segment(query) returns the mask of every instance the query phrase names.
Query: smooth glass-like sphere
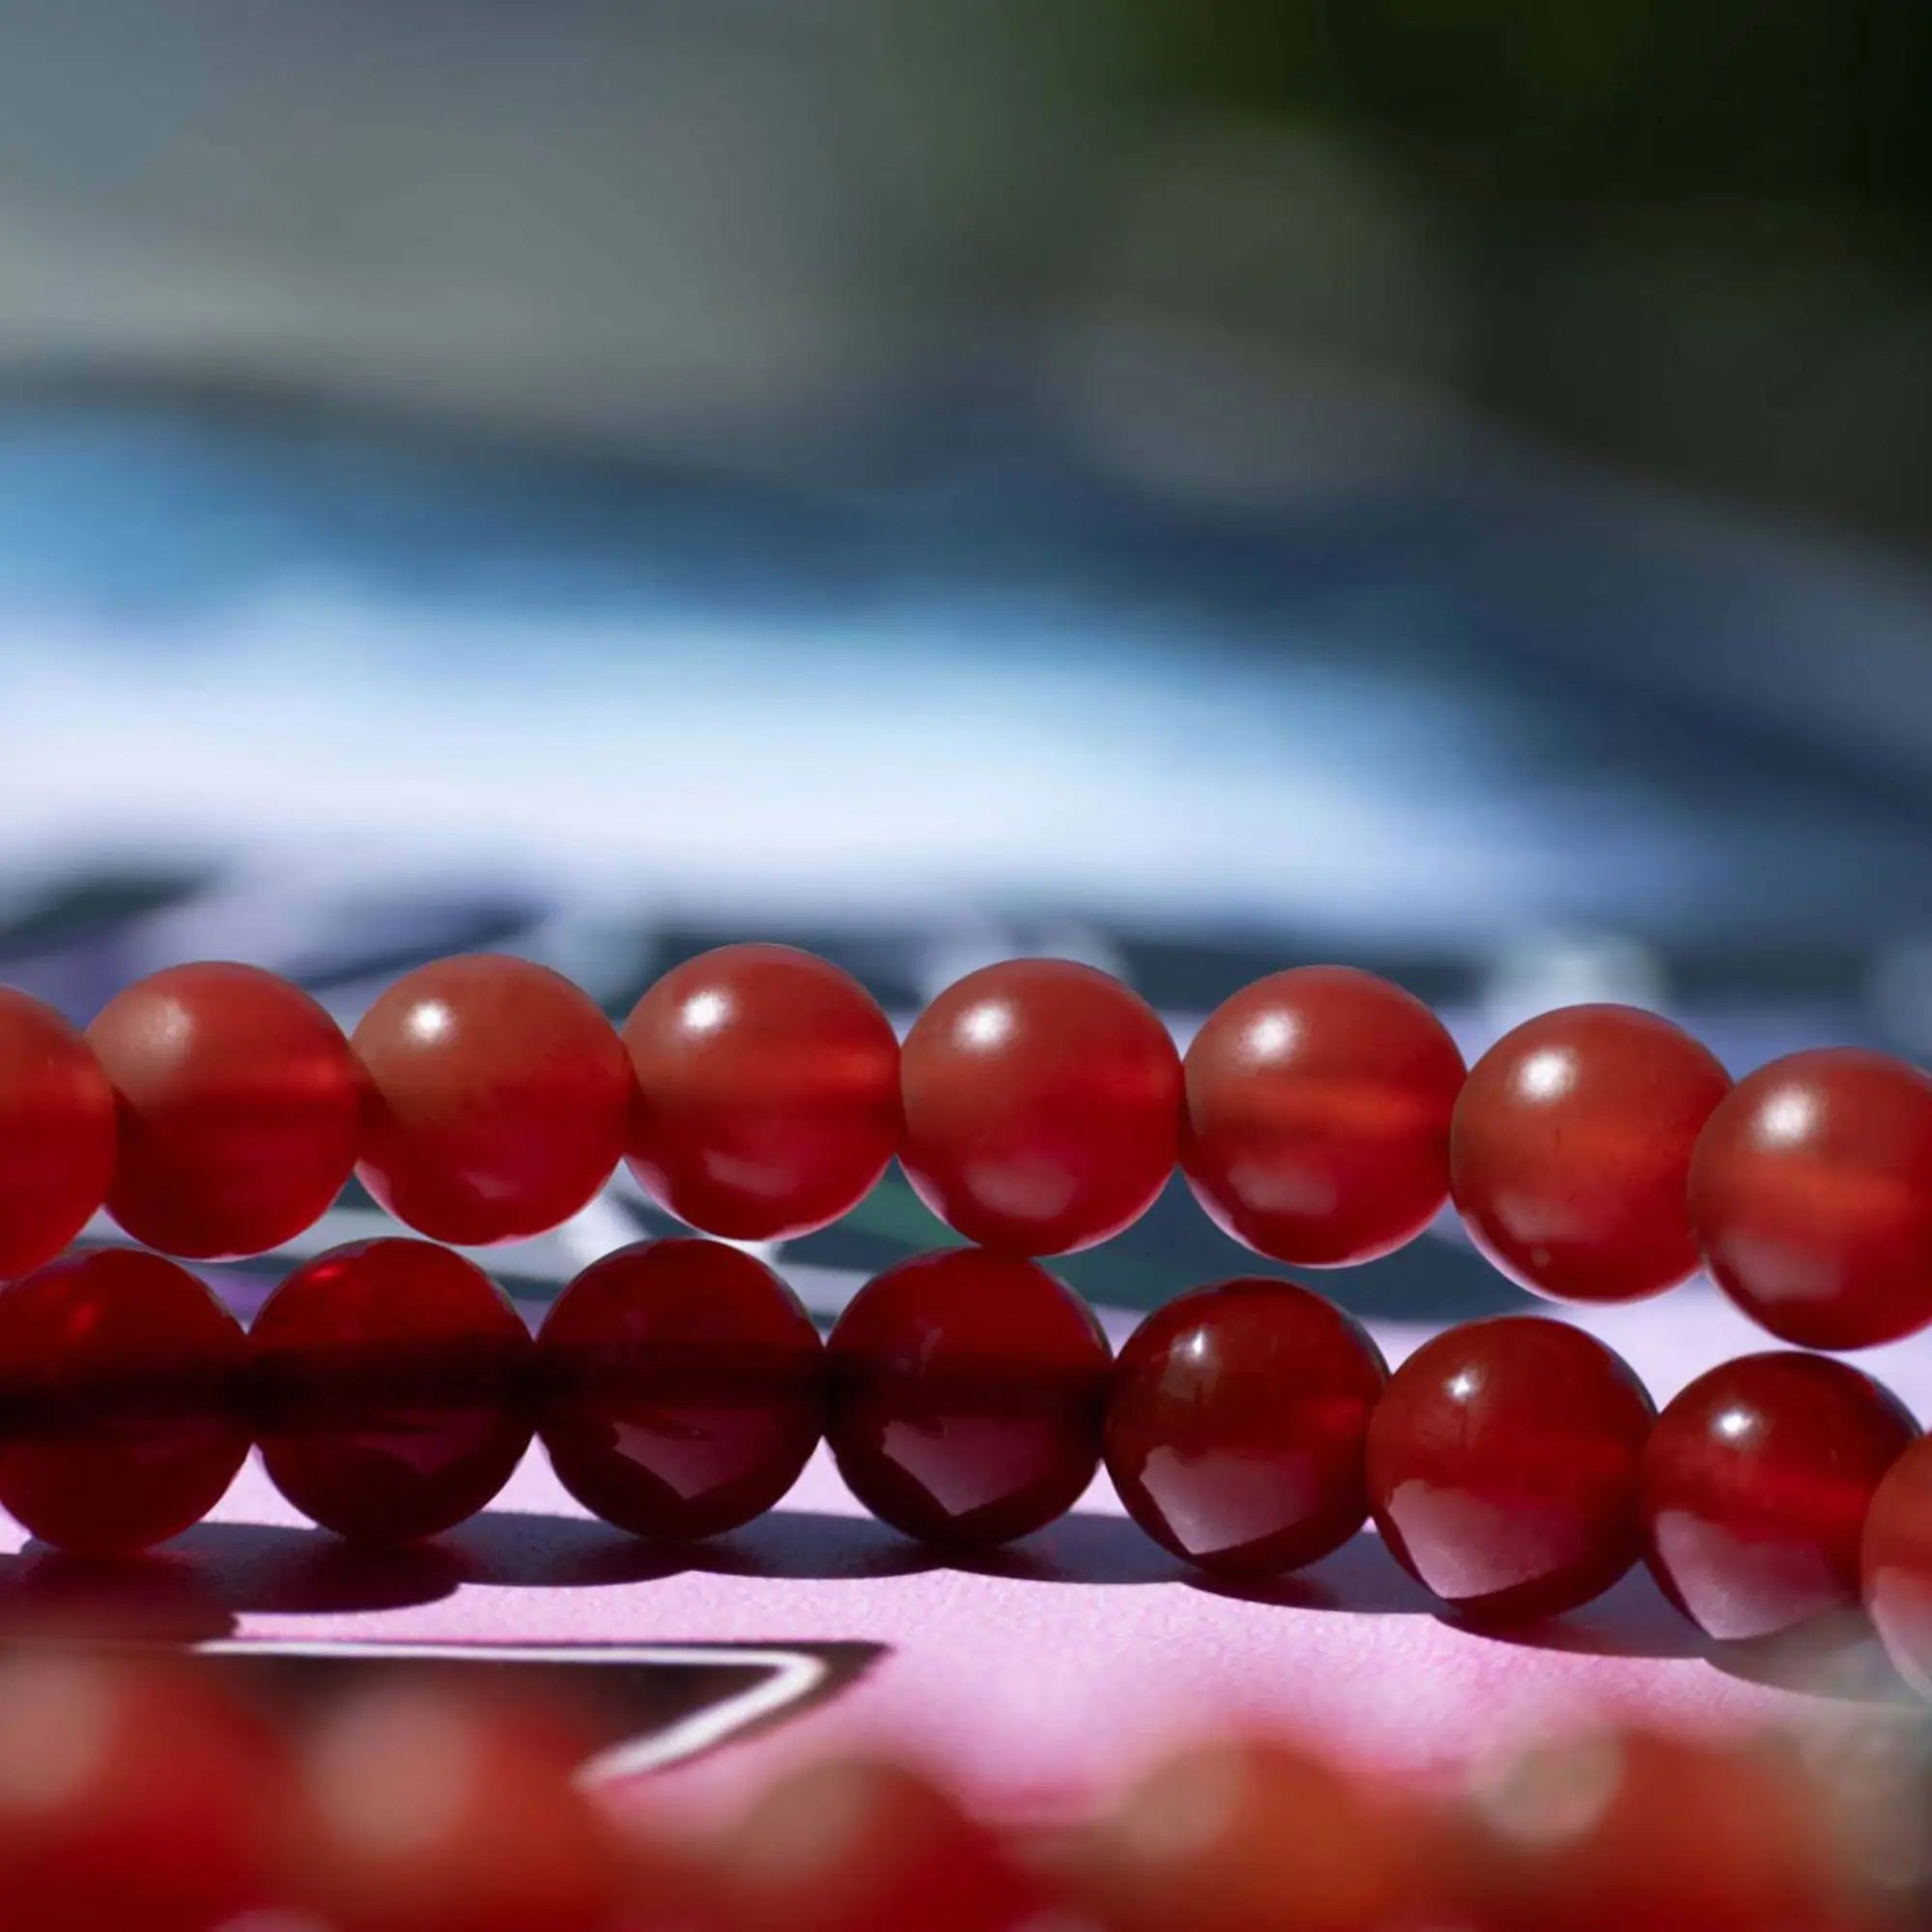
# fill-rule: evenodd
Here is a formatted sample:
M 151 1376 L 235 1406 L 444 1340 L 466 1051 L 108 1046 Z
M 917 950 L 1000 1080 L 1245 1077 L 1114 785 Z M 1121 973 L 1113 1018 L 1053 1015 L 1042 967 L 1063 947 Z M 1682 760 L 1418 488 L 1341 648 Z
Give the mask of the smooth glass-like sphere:
M 1878 1486 L 1866 1517 L 1861 1548 L 1862 1597 L 1885 1649 L 1896 1667 L 1925 1697 L 1932 1698 L 1932 1437 L 1922 1437 L 1900 1456 Z
M 1641 1554 L 1638 1516 L 1640 1455 L 1655 1414 L 1647 1393 L 1628 1365 L 1595 1338 L 1566 1323 L 1531 1317 L 1504 1317 L 1460 1325 L 1425 1343 L 1396 1370 L 1369 1424 L 1367 1480 L 1372 1511 L 1389 1551 L 1436 1596 L 1473 1617 L 1495 1621 L 1551 1616 L 1586 1603 L 1618 1579 Z
M 855 979 L 820 957 L 781 945 L 736 945 L 715 950 L 672 969 L 641 996 L 621 1034 L 637 1082 L 628 1147 L 630 1169 L 651 1198 L 696 1228 L 731 1238 L 756 1240 L 795 1237 L 837 1220 L 871 1190 L 895 1150 L 899 1131 L 899 1047 L 889 1019 Z
M 1103 1332 L 1083 1301 L 1031 1261 L 963 1248 L 903 1262 L 867 1283 L 839 1317 L 827 1347 L 831 1397 L 826 1435 L 846 1484 L 868 1511 L 910 1536 L 944 1544 L 996 1544 L 1026 1535 L 1062 1516 L 1082 1494 L 1097 1467 L 1110 1353 Z
M 578 1275 L 552 1308 L 537 1338 L 542 1436 L 559 1480 L 593 1514 L 636 1534 L 670 1538 L 707 1537 L 739 1526 L 775 1505 L 791 1487 L 819 1439 L 824 1418 L 824 1350 L 810 1319 L 791 1290 L 754 1257 L 719 1242 L 680 1238 L 639 1243 L 603 1258 Z
M 1583 1005 L 1541 1014 L 1505 1035 L 1473 1066 L 1455 1109 L 1451 1139 L 1453 1198 L 1476 1245 L 1506 1276 L 1534 1292 L 1569 1301 L 1616 1302 L 1641 1299 L 1676 1286 L 1697 1269 L 1698 1252 L 1684 1197 L 1696 1137 L 1730 1088 L 1729 1076 L 1714 1056 L 1689 1034 L 1655 1013 L 1620 1005 Z
M 169 1539 L 200 1520 L 223 1494 L 244 1459 L 249 1441 L 244 1400 L 245 1348 L 241 1326 L 199 1278 L 160 1256 L 130 1250 L 104 1250 L 69 1257 L 0 1289 L 0 1504 L 33 1534 L 61 1548 L 89 1552 L 133 1551 Z
M 1005 1252 L 1036 1256 L 1071 1252 L 1106 1240 L 1142 1216 L 1176 1165 L 1181 1099 L 1180 1061 L 1163 1022 L 1138 995 L 1105 973 L 1065 960 L 1022 958 L 971 973 L 941 993 L 918 1019 L 905 1040 L 901 1062 L 904 1130 L 900 1158 L 913 1187 L 931 1209 L 967 1239 Z
M 0 986 L 0 1280 L 27 1274 L 57 1256 L 102 1205 L 113 1169 L 116 1146 L 115 1103 L 111 1085 L 83 1036 L 54 1009 L 19 992 Z
M 1116 1362 L 1106 1410 L 1103 1453 L 1115 1486 L 1133 1520 L 1167 1549 L 1209 1570 L 1251 1575 L 1273 1574 L 1314 1561 L 1346 1542 L 1365 1521 L 1364 1454 L 1369 1419 L 1388 1377 L 1377 1345 L 1351 1317 L 1305 1288 L 1277 1279 L 1240 1278 L 1192 1290 L 1149 1315 L 1124 1344 Z
M 481 1511 L 507 1481 L 531 1437 L 533 1344 L 524 1321 L 501 1290 L 473 1264 L 447 1249 L 407 1238 L 381 1238 L 331 1249 L 294 1271 L 270 1294 L 248 1336 L 262 1462 L 277 1490 L 305 1516 L 341 1535 L 368 1541 L 402 1542 L 435 1536 Z
M 1181 1158 L 1192 1190 L 1218 1226 L 1252 1249 L 1300 1266 L 1328 1266 L 1368 1262 L 1403 1246 L 1425 1228 L 1447 1197 L 1450 1117 L 1465 1074 L 1462 1055 L 1444 1026 L 1423 1003 L 1388 980 L 1344 966 L 1311 966 L 1269 975 L 1237 992 L 1208 1017 L 1184 1061 L 1185 1106 Z
M 475 1246 L 532 1236 L 557 1226 L 585 1206 L 610 1178 L 623 1151 L 631 1098 L 631 1066 L 613 1028 L 587 995 L 549 968 L 517 958 L 473 953 L 436 961 L 398 980 L 369 1009 L 352 1037 L 370 1088 L 360 1175 L 366 1186 L 400 1221 L 436 1240 Z
M 1798 1628 L 1823 1615 L 1856 1609 L 1860 1602 L 1860 1549 L 1867 1510 L 1883 1476 L 1919 1433 L 1911 1414 L 1891 1392 L 1846 1364 L 1813 1354 L 1778 1351 L 1735 1359 L 1696 1378 L 1664 1407 L 1651 1433 L 1642 1457 L 1642 1509 L 1647 1563 L 1663 1592 L 1711 1635 L 1728 1639 L 1751 1638 Z
M 335 1020 L 309 995 L 277 975 L 244 964 L 209 962 L 167 968 L 127 988 L 102 1009 L 86 1035 L 117 1096 L 119 1147 L 106 1205 L 116 1221 L 136 1240 L 164 1252 L 199 1259 L 234 1258 L 270 1252 L 314 1224 L 333 1202 L 352 1173 L 359 1139 L 361 1095 L 355 1061 Z
M 1714 1280 L 1750 1318 L 1781 1340 L 1809 1349 L 1851 1350 L 1901 1339 L 1932 1322 L 1932 1078 L 1907 1064 L 1860 1049 L 1819 1049 L 1776 1060 L 1744 1079 L 1709 1120 L 1691 1160 L 1689 1190 L 1690 1216 Z

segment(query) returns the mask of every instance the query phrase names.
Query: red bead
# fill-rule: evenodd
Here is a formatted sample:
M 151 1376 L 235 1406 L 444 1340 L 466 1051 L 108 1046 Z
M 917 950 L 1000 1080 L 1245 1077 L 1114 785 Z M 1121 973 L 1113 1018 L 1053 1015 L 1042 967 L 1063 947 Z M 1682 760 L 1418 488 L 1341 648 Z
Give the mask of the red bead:
M 1861 1554 L 1862 1597 L 1886 1650 L 1895 1666 L 1924 1695 L 1932 1699 L 1932 1437 L 1921 1437 L 1895 1462 L 1876 1490 L 1864 1525 Z
M 1455 1110 L 1450 1148 L 1454 1199 L 1476 1245 L 1501 1271 L 1525 1288 L 1561 1300 L 1625 1302 L 1662 1293 L 1695 1272 L 1699 1257 L 1685 1203 L 1686 1179 L 1696 1137 L 1731 1085 L 1723 1066 L 1690 1035 L 1654 1013 L 1619 1005 L 1566 1008 L 1532 1019 L 1503 1037 L 1473 1067 Z
M 1150 1314 L 1124 1345 L 1116 1363 L 1105 1417 L 1104 1453 L 1116 1489 L 1133 1519 L 1161 1546 L 1209 1570 L 1268 1575 L 1310 1563 L 1345 1543 L 1365 1521 L 1364 1453 L 1369 1419 L 1388 1377 L 1380 1352 L 1357 1321 L 1317 1294 L 1286 1281 L 1245 1277 L 1193 1290 Z
M 875 1277 L 847 1304 L 827 1344 L 832 1404 L 826 1435 L 850 1491 L 877 1517 L 911 1536 L 941 1543 L 994 1544 L 1026 1535 L 1058 1518 L 1076 1502 L 1096 1470 L 1110 1357 L 1104 1334 L 1083 1301 L 1032 1262 L 966 1248 L 912 1259 Z
M 820 1437 L 824 1414 L 823 1350 L 810 1319 L 790 1290 L 760 1261 L 723 1243 L 682 1238 L 640 1243 L 601 1259 L 576 1277 L 550 1310 L 538 1339 L 542 1435 L 557 1476 L 576 1498 L 599 1517 L 636 1534 L 670 1538 L 706 1537 L 742 1525 L 776 1504 L 792 1486 Z
M 366 1012 L 352 1039 L 372 1088 L 359 1176 L 378 1200 L 407 1225 L 438 1240 L 474 1246 L 531 1236 L 555 1227 L 582 1208 L 608 1180 L 623 1150 L 631 1091 L 630 1065 L 615 1032 L 587 995 L 546 967 L 517 958 L 480 954 L 446 958 L 414 971 L 393 984 Z
M 133 1550 L 169 1539 L 197 1521 L 221 1498 L 249 1447 L 242 1399 L 245 1349 L 241 1326 L 199 1279 L 172 1262 L 140 1251 L 105 1250 L 68 1258 L 0 1289 L 0 1504 L 29 1531 L 59 1548 L 94 1552 Z
M 1208 1017 L 1186 1053 L 1182 1161 L 1193 1192 L 1219 1227 L 1257 1251 L 1305 1267 L 1372 1261 L 1406 1244 L 1426 1227 L 1447 1196 L 1449 1122 L 1465 1071 L 1453 1037 L 1425 1005 L 1388 981 L 1352 969 L 1319 965 L 1273 974 L 1238 991 Z
M 1721 1638 L 1749 1638 L 1792 1629 L 1831 1612 L 1857 1608 L 1860 1601 L 1860 1547 L 1867 1509 L 1883 1475 L 1918 1435 L 1911 1414 L 1889 1390 L 1846 1364 L 1810 1354 L 1773 1351 L 1733 1360 L 1696 1378 L 1664 1408 L 1652 1431 L 1642 1458 L 1642 1512 L 1648 1564 L 1664 1593 L 1710 1634 Z
M 146 1246 L 199 1259 L 234 1258 L 271 1251 L 315 1223 L 332 1203 L 352 1172 L 359 1135 L 360 1079 L 347 1042 L 329 1014 L 306 993 L 277 976 L 247 965 L 216 962 L 170 967 L 129 986 L 102 1009 L 86 1036 L 116 1092 L 120 1148 L 106 1206 L 123 1230 Z
M 419 1240 L 381 1238 L 331 1249 L 290 1274 L 263 1304 L 249 1335 L 263 1463 L 276 1487 L 302 1514 L 344 1536 L 389 1543 L 434 1536 L 482 1510 L 508 1480 L 530 1438 L 531 1337 L 512 1304 L 491 1279 L 462 1256 Z
M 1713 1115 L 1697 1144 L 1690 1174 L 1689 1208 L 1711 1272 L 1720 1288 L 1752 1319 L 1782 1340 L 1806 1348 L 1847 1350 L 1878 1345 L 1915 1333 L 1932 1321 L 1932 1079 L 1912 1066 L 1864 1050 L 1826 1049 L 1793 1054 L 1747 1076 Z
M 1137 1220 L 1158 1194 L 1176 1162 L 1182 1082 L 1179 1058 L 1162 1021 L 1136 994 L 1105 974 L 1069 961 L 1025 958 L 971 973 L 939 995 L 911 1029 L 902 1053 L 904 1137 L 900 1157 L 914 1188 L 930 1208 L 969 1240 L 1017 1254 L 1043 1255 L 1075 1251 L 1105 1240 Z
M 116 1140 L 114 1099 L 110 1084 L 83 1037 L 55 1010 L 25 995 L 0 986 L 0 1280 L 28 1273 L 59 1254 L 102 1205 L 113 1167 Z
M 629 1139 L 630 1169 L 652 1198 L 694 1227 L 735 1239 L 776 1239 L 802 1236 L 839 1218 L 871 1189 L 896 1148 L 899 1130 L 898 1044 L 887 1016 L 859 983 L 840 969 L 810 953 L 775 945 L 739 945 L 713 951 L 671 970 L 642 996 L 622 1030 L 637 1084 Z
M 1590 1601 L 1623 1575 L 1641 1552 L 1637 1513 L 1640 1456 L 1655 1411 L 1639 1380 L 1616 1354 L 1578 1328 L 1535 1317 L 1507 1317 L 1463 1324 L 1429 1341 L 1397 1369 L 1369 1425 L 1366 1474 L 1373 1514 L 1391 1553 L 1435 1595 L 1467 1613 L 1492 1619 L 1551 1616 Z

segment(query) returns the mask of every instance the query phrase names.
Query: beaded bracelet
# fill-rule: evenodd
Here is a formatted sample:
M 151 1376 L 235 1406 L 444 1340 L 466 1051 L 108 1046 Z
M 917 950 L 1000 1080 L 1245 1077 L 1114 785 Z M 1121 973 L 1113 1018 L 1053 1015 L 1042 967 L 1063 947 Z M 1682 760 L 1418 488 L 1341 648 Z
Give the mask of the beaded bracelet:
M 1436 1016 L 1401 988 L 1350 968 L 1297 967 L 1244 987 L 1207 1019 L 1181 1061 L 1159 1016 L 1117 980 L 1065 960 L 1015 960 L 970 974 L 935 998 L 900 1044 L 877 1003 L 837 966 L 781 946 L 727 946 L 673 969 L 646 991 L 618 1036 L 587 996 L 546 968 L 507 956 L 464 955 L 418 968 L 385 991 L 346 1040 L 323 1009 L 287 981 L 249 966 L 204 963 L 158 972 L 111 1000 L 83 1038 L 44 1006 L 0 990 L 0 1279 L 56 1255 L 100 1205 L 141 1244 L 191 1259 L 231 1258 L 272 1250 L 315 1223 L 354 1170 L 398 1220 L 436 1240 L 478 1246 L 545 1232 L 586 1205 L 623 1155 L 650 1196 L 694 1228 L 734 1239 L 789 1238 L 829 1224 L 861 1200 L 896 1153 L 919 1196 L 968 1241 L 1026 1257 L 1070 1252 L 1108 1239 L 1144 1213 L 1178 1162 L 1211 1218 L 1254 1250 L 1300 1267 L 1364 1263 L 1414 1239 L 1451 1195 L 1478 1247 L 1520 1285 L 1560 1299 L 1611 1303 L 1661 1293 L 1704 1264 L 1741 1308 L 1784 1342 L 1838 1350 L 1896 1340 L 1932 1322 L 1932 1079 L 1906 1064 L 1849 1048 L 1792 1054 L 1733 1085 L 1708 1050 L 1660 1016 L 1614 1005 L 1566 1008 L 1517 1027 L 1469 1070 Z

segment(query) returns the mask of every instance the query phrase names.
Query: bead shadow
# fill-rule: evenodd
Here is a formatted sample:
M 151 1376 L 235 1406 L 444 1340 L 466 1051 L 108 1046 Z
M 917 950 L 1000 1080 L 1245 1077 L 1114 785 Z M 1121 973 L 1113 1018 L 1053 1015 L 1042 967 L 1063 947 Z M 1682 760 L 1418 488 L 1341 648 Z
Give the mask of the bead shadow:
M 1638 1566 L 1593 1601 L 1562 1615 L 1513 1623 L 1492 1622 L 1431 1605 L 1443 1623 L 1468 1635 L 1520 1647 L 1597 1657 L 1710 1661 L 1719 1647 L 1671 1605 L 1659 1590 L 1647 1571 Z

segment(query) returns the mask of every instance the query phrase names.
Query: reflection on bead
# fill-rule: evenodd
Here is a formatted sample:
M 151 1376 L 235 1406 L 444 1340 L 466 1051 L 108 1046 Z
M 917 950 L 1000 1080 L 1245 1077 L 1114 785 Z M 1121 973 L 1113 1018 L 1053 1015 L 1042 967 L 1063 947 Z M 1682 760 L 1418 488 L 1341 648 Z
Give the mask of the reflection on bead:
M 1932 1699 L 1932 1437 L 1921 1437 L 1895 1462 L 1876 1490 L 1864 1525 L 1861 1552 L 1862 1597 L 1886 1650 L 1898 1670 L 1925 1696 Z

